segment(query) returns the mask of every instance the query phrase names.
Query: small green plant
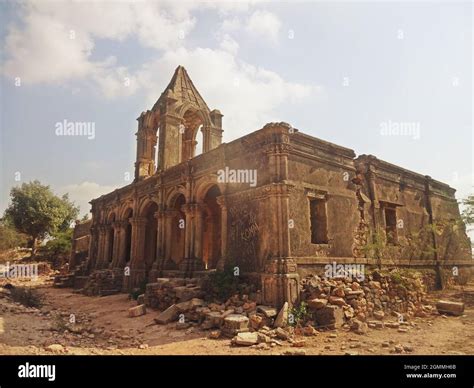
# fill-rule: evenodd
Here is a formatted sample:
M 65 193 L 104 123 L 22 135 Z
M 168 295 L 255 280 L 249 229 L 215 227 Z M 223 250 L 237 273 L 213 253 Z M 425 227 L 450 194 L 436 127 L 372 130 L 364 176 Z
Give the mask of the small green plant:
M 29 288 L 16 287 L 11 289 L 11 294 L 12 300 L 23 305 L 27 307 L 33 307 L 38 308 L 42 306 L 42 298 L 40 294 L 36 290 Z
M 244 285 L 241 281 L 240 276 L 236 275 L 235 266 L 227 263 L 222 271 L 217 270 L 216 272 L 210 274 L 205 280 L 202 287 L 206 294 L 220 301 L 224 301 L 241 291 Z
M 303 301 L 298 306 L 294 306 L 290 311 L 290 316 L 293 319 L 289 319 L 289 324 L 292 326 L 302 326 L 305 322 L 310 317 L 310 313 L 308 312 L 307 303 Z
M 144 294 L 146 290 L 147 280 L 145 279 L 140 282 L 139 286 L 133 289 L 132 290 L 129 294 L 130 299 L 137 300 L 140 295 Z

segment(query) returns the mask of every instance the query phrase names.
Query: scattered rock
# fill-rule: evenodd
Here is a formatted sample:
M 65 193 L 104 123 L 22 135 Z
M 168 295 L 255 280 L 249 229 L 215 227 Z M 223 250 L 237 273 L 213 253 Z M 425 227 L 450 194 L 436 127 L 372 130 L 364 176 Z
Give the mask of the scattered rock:
M 233 338 L 232 343 L 239 346 L 251 346 L 257 344 L 258 340 L 258 336 L 257 333 L 253 332 L 242 332 L 240 333 L 239 333 Z
M 368 331 L 368 327 L 367 323 L 366 323 L 356 319 L 352 321 L 351 328 L 355 333 L 360 334 L 366 334 Z
M 216 339 L 220 338 L 221 334 L 221 331 L 219 330 L 214 330 L 210 332 L 209 337 L 211 339 Z
M 318 310 L 326 306 L 328 302 L 328 300 L 326 299 L 319 299 L 318 298 L 307 301 L 309 309 L 313 311 Z
M 173 321 L 177 320 L 178 317 L 180 312 L 176 305 L 172 305 L 169 307 L 158 315 L 159 316 L 155 318 L 155 322 L 159 324 L 166 324 Z
M 465 305 L 464 304 L 464 303 L 459 302 L 455 302 L 443 300 L 441 300 L 436 303 L 436 307 L 439 313 L 442 314 L 448 314 L 450 315 L 459 316 L 463 314 Z
M 273 318 L 277 315 L 277 311 L 276 308 L 262 305 L 258 306 L 257 307 L 257 312 L 261 312 L 266 318 Z
M 230 335 L 234 335 L 240 332 L 244 331 L 248 331 L 249 318 L 244 315 L 236 314 L 231 314 L 224 319 L 222 330 L 225 334 Z
M 129 318 L 130 317 L 136 317 L 147 314 L 146 313 L 146 308 L 144 304 L 141 304 L 141 305 L 134 307 L 130 308 L 128 311 Z
M 331 329 L 335 329 L 341 327 L 344 322 L 343 311 L 340 307 L 336 306 L 326 306 L 314 312 L 314 317 L 319 326 L 325 327 Z
M 285 302 L 283 306 L 277 316 L 274 323 L 274 327 L 277 328 L 286 327 L 288 324 L 288 319 L 289 307 L 288 302 Z

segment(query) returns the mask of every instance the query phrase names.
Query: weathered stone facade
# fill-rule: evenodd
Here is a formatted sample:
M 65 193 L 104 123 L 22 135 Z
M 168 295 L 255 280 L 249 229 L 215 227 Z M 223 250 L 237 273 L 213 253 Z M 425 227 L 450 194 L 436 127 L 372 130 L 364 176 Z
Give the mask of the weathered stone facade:
M 470 248 L 454 194 L 455 190 L 443 183 L 380 160 L 371 155 L 356 156 L 354 151 L 304 134 L 285 123 L 269 123 L 259 130 L 228 143 L 222 143 L 222 113 L 208 108 L 183 67 L 178 67 L 170 83 L 151 110 L 142 113 L 138 119 L 135 179 L 133 183 L 91 201 L 92 220 L 88 272 L 104 269 L 125 270 L 124 291 L 143 282 L 154 282 L 158 276 L 192 276 L 209 270 L 223 268 L 227 262 L 239 267 L 242 274 L 260 284 L 264 303 L 281 306 L 284 301 L 294 303 L 299 299 L 299 278 L 327 263 L 348 263 L 400 265 L 430 267 L 471 265 Z M 200 129 L 203 135 L 202 155 L 195 156 L 196 135 Z

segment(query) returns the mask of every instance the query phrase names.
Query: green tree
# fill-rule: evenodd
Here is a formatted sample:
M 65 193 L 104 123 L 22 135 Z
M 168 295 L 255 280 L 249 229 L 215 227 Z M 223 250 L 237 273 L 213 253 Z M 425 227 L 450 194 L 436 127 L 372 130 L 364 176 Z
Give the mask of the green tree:
M 67 193 L 61 197 L 56 196 L 51 190 L 49 186 L 42 185 L 39 181 L 36 180 L 28 183 L 24 183 L 19 187 L 15 187 L 11 189 L 11 203 L 5 211 L 4 218 L 20 232 L 25 234 L 30 237 L 29 245 L 32 249 L 34 255 L 39 242 L 47 236 L 59 232 L 64 232 L 69 228 L 71 223 L 77 216 L 79 212 L 79 208 L 75 206 L 73 202 L 70 202 Z
M 465 207 L 462 213 L 462 217 L 465 224 L 468 225 L 473 225 L 474 223 L 474 195 L 471 195 L 462 201 L 462 203 Z
M 26 247 L 28 239 L 26 235 L 18 232 L 14 227 L 10 225 L 6 222 L 0 219 L 0 251 L 4 251 L 10 249 L 18 247 Z

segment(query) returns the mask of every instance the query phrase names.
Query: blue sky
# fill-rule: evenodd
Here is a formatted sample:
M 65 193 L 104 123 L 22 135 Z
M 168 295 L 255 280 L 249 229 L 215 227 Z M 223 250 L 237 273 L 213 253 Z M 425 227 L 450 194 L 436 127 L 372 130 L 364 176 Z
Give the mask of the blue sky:
M 49 184 L 59 194 L 66 192 L 81 206 L 81 214 L 88 212 L 87 200 L 129 183 L 126 175 L 134 173 L 136 118 L 156 101 L 178 65 L 184 65 L 210 108 L 220 109 L 224 115 L 224 141 L 229 141 L 262 127 L 268 121 L 286 121 L 305 133 L 354 149 L 357 154 L 369 154 L 448 183 L 458 190 L 459 199 L 472 192 L 473 179 L 472 98 L 472 4 L 445 2 L 232 2 L 228 1 L 188 2 L 46 2 L 0 3 L 1 75 L 1 165 L 0 212 L 6 207 L 11 186 L 34 179 Z M 64 120 L 95 123 L 95 138 L 55 135 L 55 124 Z M 381 127 L 391 124 L 417 127 L 417 134 L 382 134 Z

